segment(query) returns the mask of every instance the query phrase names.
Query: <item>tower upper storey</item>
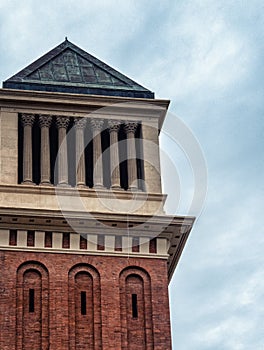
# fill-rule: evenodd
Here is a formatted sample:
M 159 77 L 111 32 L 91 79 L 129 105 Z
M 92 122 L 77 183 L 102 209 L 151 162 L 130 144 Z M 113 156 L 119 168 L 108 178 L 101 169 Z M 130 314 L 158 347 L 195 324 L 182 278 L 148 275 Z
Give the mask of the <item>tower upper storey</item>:
M 169 104 L 168 100 L 155 99 L 152 92 L 81 49 L 66 39 L 59 45 L 4 82 L 0 94 L 1 116 L 1 161 L 0 184 L 11 186 L 16 193 L 23 191 L 23 207 L 35 207 L 36 201 L 42 209 L 44 203 L 49 203 L 48 209 L 57 209 L 52 189 L 59 187 L 71 197 L 72 191 L 77 188 L 87 203 L 86 209 L 94 211 L 112 211 L 113 202 L 102 206 L 98 198 L 109 197 L 109 192 L 117 192 L 116 196 L 120 199 L 117 211 L 128 212 L 132 196 L 139 203 L 137 213 L 151 214 L 155 212 L 162 214 L 165 197 L 162 193 L 159 156 L 159 145 L 158 136 Z M 21 201 L 11 196 L 6 203 L 11 200 L 10 207 Z
M 98 236 L 104 233 L 111 248 L 107 253 L 112 255 L 114 236 L 124 236 L 124 253 L 167 259 L 169 279 L 171 277 L 193 224 L 195 218 L 166 216 L 164 210 L 166 196 L 162 193 L 160 163 L 159 132 L 162 126 L 170 101 L 154 98 L 154 93 L 140 85 L 79 48 L 67 40 L 3 83 L 3 87 L 0 91 L 0 217 L 2 229 L 35 230 L 42 232 L 78 232 Z M 133 250 L 133 238 L 136 242 L 140 236 L 140 251 Z M 75 241 L 71 244 L 78 252 L 79 248 L 75 235 L 71 235 Z M 6 237 L 0 245 L 10 248 Z M 154 242 L 158 236 L 158 244 L 153 248 L 148 242 Z M 54 242 L 54 246 L 58 251 L 65 248 Z M 17 249 L 25 249 L 24 244 L 17 245 Z M 101 249 L 93 248 L 96 253 Z M 95 247 L 101 246 L 100 241 Z

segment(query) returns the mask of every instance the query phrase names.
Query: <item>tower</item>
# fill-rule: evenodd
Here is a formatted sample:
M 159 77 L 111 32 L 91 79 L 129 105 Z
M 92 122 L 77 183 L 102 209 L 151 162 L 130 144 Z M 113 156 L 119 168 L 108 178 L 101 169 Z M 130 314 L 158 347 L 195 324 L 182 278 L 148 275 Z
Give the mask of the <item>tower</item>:
M 0 91 L 1 120 L 0 225 L 0 262 L 1 266 L 0 289 L 0 350 L 73 350 L 96 349 L 167 350 L 171 348 L 168 294 L 168 285 L 192 226 L 194 217 L 166 216 L 163 207 L 166 196 L 162 195 L 159 161 L 158 136 L 169 105 L 169 100 L 155 99 L 153 93 L 84 51 L 67 40 L 3 83 L 3 87 Z

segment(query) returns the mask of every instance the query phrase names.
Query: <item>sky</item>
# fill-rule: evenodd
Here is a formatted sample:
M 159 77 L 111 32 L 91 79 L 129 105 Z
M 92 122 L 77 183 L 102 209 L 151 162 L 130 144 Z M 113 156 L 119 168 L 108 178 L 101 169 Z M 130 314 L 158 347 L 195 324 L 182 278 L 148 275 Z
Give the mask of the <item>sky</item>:
M 196 215 L 197 219 L 169 288 L 170 295 L 173 349 L 182 350 L 259 350 L 264 348 L 264 234 L 262 218 L 264 188 L 263 184 L 264 162 L 263 157 L 264 135 L 264 67 L 264 2 L 259 0 L 243 1 L 197 1 L 150 1 L 92 1 L 88 0 L 62 1 L 6 1 L 0 0 L 0 80 L 3 81 L 63 41 L 64 37 L 154 92 L 157 98 L 171 99 L 168 116 L 161 134 L 161 150 L 172 159 L 180 184 L 181 201 L 178 208 L 174 207 L 175 178 L 166 173 L 166 162 L 162 161 L 164 192 L 168 193 L 167 212 L 171 214 L 183 214 Z M 200 187 L 207 188 L 206 197 L 193 212 L 188 204 L 192 197 L 199 196 Z M 189 142 L 196 142 L 196 150 L 191 159 L 188 149 Z M 187 139 L 179 136 L 178 129 L 188 131 Z M 206 167 L 203 179 L 196 174 L 200 169 Z

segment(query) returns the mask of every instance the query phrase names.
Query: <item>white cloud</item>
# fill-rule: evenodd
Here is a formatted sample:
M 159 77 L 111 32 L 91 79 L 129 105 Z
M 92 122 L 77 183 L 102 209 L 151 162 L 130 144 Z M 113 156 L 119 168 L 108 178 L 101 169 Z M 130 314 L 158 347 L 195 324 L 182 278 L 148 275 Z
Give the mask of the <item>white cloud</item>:
M 228 20 L 225 12 L 219 10 L 217 3 L 207 2 L 206 6 L 202 6 L 200 2 L 195 2 L 186 6 L 180 6 L 181 11 L 172 11 L 172 15 L 168 18 L 163 28 L 163 36 L 168 38 L 166 47 L 162 56 L 155 60 L 154 64 L 150 65 L 148 72 L 142 72 L 145 80 L 149 81 L 149 85 L 155 86 L 160 96 L 169 96 L 175 99 L 181 99 L 194 94 L 204 98 L 209 91 L 210 95 L 214 90 L 220 90 L 230 88 L 240 83 L 249 73 L 248 66 L 252 57 L 251 45 L 246 36 L 240 34 L 234 26 L 234 29 Z

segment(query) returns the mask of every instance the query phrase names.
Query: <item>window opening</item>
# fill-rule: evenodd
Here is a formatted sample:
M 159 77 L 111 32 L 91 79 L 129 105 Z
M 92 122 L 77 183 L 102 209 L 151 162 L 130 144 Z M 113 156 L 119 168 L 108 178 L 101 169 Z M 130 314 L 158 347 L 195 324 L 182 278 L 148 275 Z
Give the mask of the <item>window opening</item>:
M 138 314 L 137 299 L 137 294 L 132 294 L 132 317 L 134 318 L 138 318 Z
M 32 313 L 34 312 L 35 306 L 35 290 L 33 289 L 29 289 L 29 312 Z
M 81 315 L 86 315 L 86 293 L 85 291 L 81 291 Z

